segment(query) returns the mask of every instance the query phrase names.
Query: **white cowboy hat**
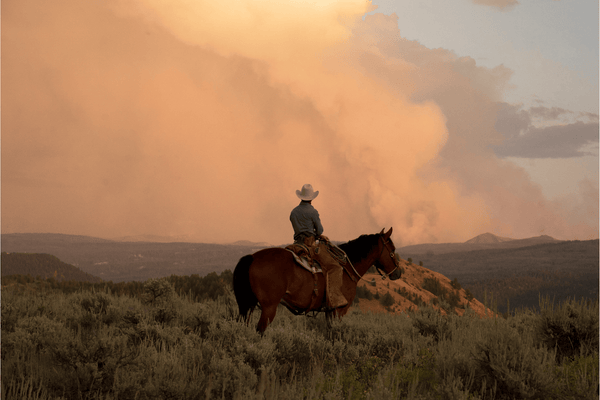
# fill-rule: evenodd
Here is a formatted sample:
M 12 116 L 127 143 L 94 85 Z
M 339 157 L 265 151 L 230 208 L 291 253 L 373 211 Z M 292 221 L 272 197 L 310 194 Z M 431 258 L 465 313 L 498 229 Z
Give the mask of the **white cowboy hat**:
M 319 192 L 320 191 L 314 191 L 312 185 L 310 184 L 307 184 L 303 185 L 302 190 L 296 190 L 296 195 L 302 200 L 306 201 L 310 201 L 314 199 L 318 196 Z

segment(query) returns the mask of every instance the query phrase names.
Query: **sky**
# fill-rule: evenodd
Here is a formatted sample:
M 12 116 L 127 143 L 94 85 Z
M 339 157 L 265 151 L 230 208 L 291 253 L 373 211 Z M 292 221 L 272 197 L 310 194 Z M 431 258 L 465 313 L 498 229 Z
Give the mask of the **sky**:
M 334 240 L 348 240 L 393 226 L 396 246 L 423 243 L 462 242 L 486 232 L 515 239 L 543 235 L 565 240 L 598 239 L 598 2 L 553 0 L 498 0 L 346 1 L 239 0 L 226 4 L 205 1 L 115 0 L 83 2 L 76 0 L 10 0 L 2 2 L 1 233 L 32 232 L 59 233 L 111 238 L 151 235 L 175 240 L 220 243 L 248 240 L 276 245 L 292 242 L 293 233 L 288 214 L 300 202 L 294 193 L 309 182 L 320 194 L 312 203 L 319 212 L 327 236 Z

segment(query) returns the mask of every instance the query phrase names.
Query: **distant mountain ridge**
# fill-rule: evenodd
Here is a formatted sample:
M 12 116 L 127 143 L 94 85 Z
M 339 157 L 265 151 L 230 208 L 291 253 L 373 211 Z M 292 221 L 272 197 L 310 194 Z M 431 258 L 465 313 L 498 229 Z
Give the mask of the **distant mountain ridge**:
M 491 233 L 486 233 L 479 235 L 465 242 L 465 243 L 470 244 L 474 244 L 474 243 L 478 244 L 485 243 L 498 243 L 510 241 L 515 240 L 515 239 L 510 238 L 500 237 Z
M 99 243 L 111 243 L 116 241 L 101 238 L 81 235 L 77 235 L 54 233 L 10 233 L 1 235 L 2 240 L 7 239 L 11 242 L 17 242 L 21 244 L 28 244 L 33 243 L 37 244 L 42 242 L 46 243 L 61 244 Z
M 420 254 L 442 254 L 480 250 L 517 248 L 525 247 L 548 243 L 556 243 L 563 242 L 547 235 L 543 235 L 524 239 L 515 239 L 497 236 L 491 233 L 484 233 L 462 243 L 431 243 L 412 245 L 397 248 L 399 254 L 408 256 Z
M 186 235 L 171 236 L 153 235 L 135 235 L 133 236 L 127 236 L 115 238 L 114 237 L 113 241 L 120 242 L 144 242 L 167 243 L 194 243 L 193 237 Z
M 238 240 L 238 241 L 231 243 L 230 244 L 230 245 L 237 246 L 256 247 L 260 247 L 264 248 L 269 247 L 275 247 L 270 244 L 266 242 L 254 242 L 247 240 Z
M 61 244 L 70 243 L 74 244 L 81 243 L 179 243 L 202 244 L 208 244 L 223 245 L 217 243 L 202 243 L 194 239 L 188 235 L 172 236 L 150 235 L 144 235 L 126 236 L 110 239 L 89 236 L 54 233 L 10 233 L 8 234 L 2 234 L 2 238 L 6 238 L 10 241 L 18 240 L 21 243 L 48 243 Z M 239 240 L 232 243 L 225 243 L 224 245 L 254 247 L 275 247 L 268 242 L 254 242 L 247 240 Z

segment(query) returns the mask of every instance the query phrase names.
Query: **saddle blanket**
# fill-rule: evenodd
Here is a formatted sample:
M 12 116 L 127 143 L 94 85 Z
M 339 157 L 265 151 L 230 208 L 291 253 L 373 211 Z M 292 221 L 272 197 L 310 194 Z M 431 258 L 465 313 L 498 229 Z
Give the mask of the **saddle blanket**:
M 322 269 L 318 263 L 313 261 L 312 266 L 310 263 L 311 260 L 309 260 L 306 258 L 298 256 L 293 250 L 286 248 L 286 250 L 290 252 L 294 257 L 296 263 L 305 269 L 314 274 L 317 273 L 323 273 Z

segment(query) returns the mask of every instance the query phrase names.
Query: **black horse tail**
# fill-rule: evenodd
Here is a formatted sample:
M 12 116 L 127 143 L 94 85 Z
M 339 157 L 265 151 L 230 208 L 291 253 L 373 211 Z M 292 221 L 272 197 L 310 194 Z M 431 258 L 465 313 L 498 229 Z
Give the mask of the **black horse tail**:
M 249 269 L 253 261 L 253 255 L 246 255 L 240 259 L 233 272 L 233 286 L 234 292 L 238 305 L 240 317 L 245 321 L 247 321 L 249 317 L 248 313 L 253 311 L 258 302 L 258 301 L 251 287 L 249 279 Z

